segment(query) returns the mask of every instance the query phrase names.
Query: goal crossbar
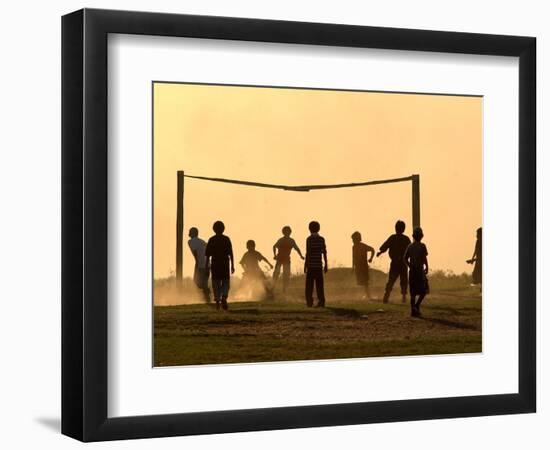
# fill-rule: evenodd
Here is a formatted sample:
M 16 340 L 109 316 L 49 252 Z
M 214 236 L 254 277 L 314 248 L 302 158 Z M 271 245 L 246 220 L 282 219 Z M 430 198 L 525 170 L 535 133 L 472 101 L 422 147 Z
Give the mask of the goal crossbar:
M 360 182 L 333 184 L 309 185 L 285 185 L 248 181 L 222 178 L 201 176 L 184 174 L 183 176 L 186 178 L 226 183 L 243 185 L 256 187 L 277 189 L 289 191 L 308 192 L 312 190 L 343 188 L 347 188 L 382 184 L 412 181 L 415 175 L 404 177 L 380 180 L 375 180 Z
M 420 226 L 420 175 L 414 174 L 409 176 L 389 179 L 347 183 L 333 184 L 303 185 L 287 185 L 241 180 L 185 174 L 184 171 L 177 171 L 177 198 L 176 221 L 176 280 L 180 285 L 183 278 L 183 242 L 184 210 L 184 178 L 241 185 L 248 186 L 298 192 L 308 192 L 314 190 L 345 188 L 376 185 L 405 182 L 410 181 L 412 186 L 412 220 L 413 228 Z

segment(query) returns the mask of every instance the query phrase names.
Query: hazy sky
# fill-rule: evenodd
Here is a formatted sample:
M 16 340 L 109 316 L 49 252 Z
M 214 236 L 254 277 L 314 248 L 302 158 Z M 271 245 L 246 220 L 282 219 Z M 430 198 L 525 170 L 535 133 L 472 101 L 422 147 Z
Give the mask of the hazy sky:
M 175 270 L 176 204 L 176 171 L 181 170 L 193 175 L 231 178 L 278 184 L 322 184 L 365 181 L 420 174 L 421 218 L 431 269 L 447 269 L 457 272 L 472 271 L 464 261 L 472 255 L 476 231 L 482 220 L 482 98 L 469 97 L 220 86 L 210 86 L 156 83 L 154 87 L 154 277 L 165 277 Z M 245 240 L 254 239 L 258 250 L 271 260 L 273 243 L 279 238 L 283 225 L 291 225 L 296 242 L 305 251 L 308 221 L 318 220 L 327 243 L 329 264 L 351 266 L 351 233 L 357 230 L 363 234 L 363 240 L 377 249 L 392 232 L 397 218 L 407 222 L 407 234 L 411 234 L 411 183 L 404 183 L 308 192 L 291 192 L 186 179 L 184 199 L 184 275 L 191 275 L 193 268 L 193 258 L 186 244 L 188 227 L 197 226 L 204 240 L 212 235 L 211 226 L 215 220 L 222 219 L 232 240 L 237 263 L 245 249 Z M 385 255 L 374 260 L 374 267 L 387 270 L 389 258 Z M 302 268 L 301 262 L 294 256 L 294 271 Z

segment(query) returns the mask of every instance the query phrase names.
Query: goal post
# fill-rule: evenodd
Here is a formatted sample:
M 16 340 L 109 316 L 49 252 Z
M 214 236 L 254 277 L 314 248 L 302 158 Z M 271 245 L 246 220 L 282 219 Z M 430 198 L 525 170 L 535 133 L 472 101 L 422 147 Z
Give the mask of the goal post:
M 412 220 L 413 230 L 418 227 L 420 227 L 420 177 L 417 173 L 411 176 L 412 192 Z
M 176 281 L 180 286 L 183 278 L 183 251 L 184 217 L 184 179 L 186 178 L 225 183 L 264 188 L 279 189 L 288 191 L 307 192 L 314 190 L 358 187 L 393 183 L 406 182 L 410 181 L 412 188 L 412 223 L 413 229 L 420 226 L 420 174 L 414 174 L 406 177 L 350 183 L 315 185 L 282 185 L 259 182 L 190 175 L 185 174 L 184 171 L 178 170 L 177 175 L 176 223 Z
M 183 278 L 183 243 L 184 221 L 184 171 L 177 171 L 177 189 L 176 224 L 176 280 L 180 286 Z

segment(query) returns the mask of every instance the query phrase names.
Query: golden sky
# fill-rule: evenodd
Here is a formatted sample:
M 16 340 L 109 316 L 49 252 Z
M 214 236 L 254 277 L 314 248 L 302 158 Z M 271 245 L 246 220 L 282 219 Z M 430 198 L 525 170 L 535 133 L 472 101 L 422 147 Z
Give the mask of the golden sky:
M 176 203 L 176 171 L 183 170 L 188 174 L 292 185 L 356 182 L 420 174 L 421 222 L 429 255 L 430 268 L 466 272 L 473 270 L 464 261 L 471 256 L 475 241 L 475 230 L 482 222 L 482 97 L 468 97 L 405 94 L 154 83 L 154 277 L 161 278 L 175 271 Z M 329 266 L 351 266 L 351 234 L 357 230 L 362 233 L 364 242 L 378 248 L 393 231 L 396 219 L 403 219 L 407 224 L 406 234 L 411 234 L 411 183 L 404 183 L 308 192 L 291 192 L 186 179 L 184 199 L 184 276 L 192 274 L 193 258 L 186 244 L 188 227 L 196 226 L 205 241 L 212 235 L 211 226 L 215 220 L 223 220 L 232 242 L 237 263 L 245 249 L 245 240 L 254 239 L 260 252 L 271 260 L 273 243 L 281 236 L 281 227 L 291 225 L 296 242 L 305 251 L 308 221 L 318 220 L 327 243 Z M 388 254 L 374 260 L 373 267 L 388 270 Z M 297 257 L 293 257 L 295 271 L 303 267 Z

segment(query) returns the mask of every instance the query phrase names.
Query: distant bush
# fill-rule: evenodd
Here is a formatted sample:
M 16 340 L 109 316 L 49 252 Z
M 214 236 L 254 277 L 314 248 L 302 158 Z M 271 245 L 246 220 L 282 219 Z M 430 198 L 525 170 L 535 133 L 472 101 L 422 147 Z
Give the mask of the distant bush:
M 472 281 L 471 276 L 465 273 L 457 274 L 451 271 L 436 270 L 428 274 L 429 283 L 432 290 L 462 290 L 469 287 Z

